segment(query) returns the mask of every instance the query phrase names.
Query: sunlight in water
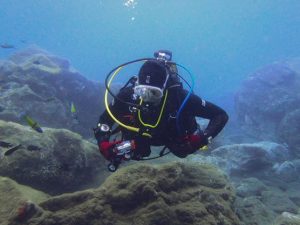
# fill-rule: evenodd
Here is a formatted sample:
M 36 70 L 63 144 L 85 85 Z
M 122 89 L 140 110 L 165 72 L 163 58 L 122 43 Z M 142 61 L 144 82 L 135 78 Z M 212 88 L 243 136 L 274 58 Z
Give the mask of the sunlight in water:
M 136 4 L 137 6 L 137 1 L 135 0 L 127 0 L 124 2 L 124 6 L 128 7 L 135 8 Z

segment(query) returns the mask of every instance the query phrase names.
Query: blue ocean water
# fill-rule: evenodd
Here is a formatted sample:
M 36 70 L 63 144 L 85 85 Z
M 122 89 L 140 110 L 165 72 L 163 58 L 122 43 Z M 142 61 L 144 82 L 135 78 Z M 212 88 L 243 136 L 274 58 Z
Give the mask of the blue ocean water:
M 30 45 L 35 44 L 56 55 L 69 59 L 73 67 L 89 79 L 103 82 L 106 74 L 114 67 L 124 62 L 143 57 L 152 57 L 154 51 L 160 49 L 168 49 L 173 51 L 173 60 L 189 68 L 196 78 L 196 87 L 195 92 L 208 99 L 214 99 L 235 91 L 246 76 L 258 68 L 275 61 L 299 56 L 300 46 L 300 0 L 294 0 L 189 0 L 185 1 L 173 0 L 75 0 L 0 0 L 0 19 L 1 23 L 0 42 L 15 45 L 16 49 L 8 49 L 0 48 L 0 59 L 6 58 L 14 52 Z

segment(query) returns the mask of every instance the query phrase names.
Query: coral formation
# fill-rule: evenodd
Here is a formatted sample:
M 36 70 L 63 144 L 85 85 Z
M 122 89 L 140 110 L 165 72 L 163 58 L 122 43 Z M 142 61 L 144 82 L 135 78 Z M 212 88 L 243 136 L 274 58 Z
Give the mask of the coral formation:
M 238 225 L 240 222 L 233 209 L 234 194 L 232 188 L 223 174 L 219 172 L 213 167 L 206 165 L 192 165 L 180 163 L 171 163 L 161 166 L 154 166 L 138 164 L 126 167 L 119 170 L 107 179 L 103 185 L 97 189 L 84 191 L 71 194 L 66 194 L 49 199 L 39 204 L 39 207 L 43 210 L 42 214 L 35 215 L 24 223 L 32 225 L 39 224 L 48 225 L 55 224 L 116 225 L 194 225 L 198 224 L 207 225 L 218 225 L 222 224 L 227 225 Z M 11 225 L 16 224 L 12 222 Z

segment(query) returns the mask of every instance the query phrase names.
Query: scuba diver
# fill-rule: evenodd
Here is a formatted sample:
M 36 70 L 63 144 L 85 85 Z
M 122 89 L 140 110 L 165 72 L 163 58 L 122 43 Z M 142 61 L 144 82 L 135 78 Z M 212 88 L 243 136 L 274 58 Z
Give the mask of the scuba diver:
M 186 68 L 179 64 L 172 61 L 172 52 L 165 50 L 161 50 L 154 53 L 154 58 L 145 58 L 132 61 L 121 65 L 112 70 L 107 76 L 106 81 L 105 103 L 106 109 L 101 115 L 96 128 L 94 128 L 94 134 L 99 147 L 100 152 L 109 162 L 108 169 L 113 172 L 115 171 L 123 160 L 146 160 L 160 157 L 170 152 L 178 157 L 183 158 L 203 147 L 208 145 L 212 140 L 223 128 L 228 120 L 228 115 L 223 109 L 212 103 L 204 100 L 193 93 L 194 80 L 191 86 L 178 72 L 178 67 L 180 67 L 192 76 Z M 124 66 L 141 61 L 144 62 L 139 70 L 138 77 L 133 77 L 121 88 L 117 94 L 112 93 L 110 89 L 111 82 Z M 151 146 L 164 146 L 158 157 L 149 158 L 151 151 Z M 196 121 L 196 117 L 204 118 L 209 120 L 207 127 L 202 131 Z M 122 134 L 120 140 L 113 139 L 114 135 L 119 132 Z M 190 90 L 183 89 L 182 79 L 186 82 Z M 108 93 L 113 96 L 113 100 L 110 104 L 108 100 Z M 166 148 L 170 150 L 165 154 Z

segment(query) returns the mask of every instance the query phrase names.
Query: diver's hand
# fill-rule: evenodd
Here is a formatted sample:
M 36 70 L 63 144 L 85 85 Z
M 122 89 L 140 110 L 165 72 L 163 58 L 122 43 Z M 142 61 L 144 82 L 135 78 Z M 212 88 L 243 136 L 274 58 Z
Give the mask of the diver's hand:
M 183 158 L 190 154 L 194 153 L 195 152 L 201 148 L 205 146 L 209 143 L 207 136 L 201 132 L 196 132 L 198 133 L 194 134 L 187 135 L 167 144 L 167 146 L 173 154 L 177 156 L 178 157 Z
M 200 149 L 200 148 L 209 144 L 208 138 L 205 134 L 201 132 L 202 133 L 188 135 L 185 137 L 185 141 L 194 149 Z
M 105 159 L 110 160 L 115 157 L 115 154 L 113 150 L 116 144 L 120 143 L 120 141 L 115 141 L 111 142 L 107 141 L 103 141 L 98 144 L 100 152 L 105 158 Z

